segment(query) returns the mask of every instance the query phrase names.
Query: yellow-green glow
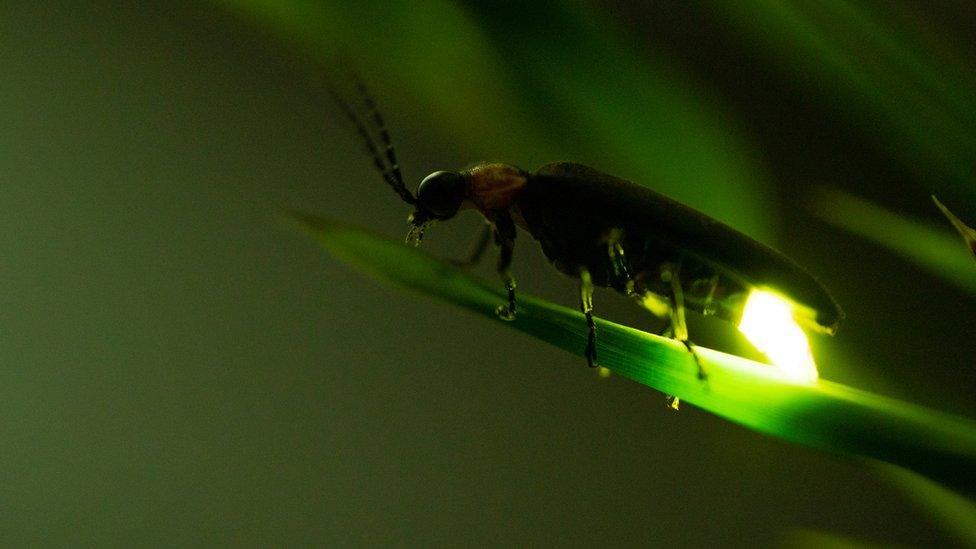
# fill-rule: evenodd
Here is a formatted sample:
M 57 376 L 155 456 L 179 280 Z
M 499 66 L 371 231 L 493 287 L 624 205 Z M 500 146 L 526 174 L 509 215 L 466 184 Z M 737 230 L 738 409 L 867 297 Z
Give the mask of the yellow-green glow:
M 656 316 L 663 318 L 668 316 L 670 309 L 670 302 L 659 296 L 650 292 L 646 292 L 640 299 L 640 303 L 649 311 Z
M 749 296 L 738 328 L 755 347 L 766 355 L 789 379 L 800 382 L 813 382 L 819 377 L 805 333 L 794 320 L 790 303 L 778 295 L 762 290 L 753 290 Z

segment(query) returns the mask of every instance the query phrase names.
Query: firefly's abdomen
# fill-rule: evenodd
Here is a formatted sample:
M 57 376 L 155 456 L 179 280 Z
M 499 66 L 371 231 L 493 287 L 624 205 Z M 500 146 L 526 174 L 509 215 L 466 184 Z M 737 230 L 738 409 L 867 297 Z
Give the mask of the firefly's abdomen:
M 800 305 L 798 320 L 817 330 L 832 333 L 843 316 L 841 310 L 822 286 L 810 274 L 782 254 L 699 212 L 640 185 L 608 175 L 578 164 L 558 163 L 545 166 L 530 176 L 514 204 L 521 222 L 540 243 L 547 258 L 561 271 L 571 276 L 578 276 L 580 268 L 587 268 L 595 284 L 626 292 L 628 279 L 633 281 L 633 290 L 668 295 L 667 287 L 660 277 L 662 265 L 670 264 L 679 266 L 686 307 L 703 314 L 714 314 L 729 321 L 737 321 L 750 290 L 759 287 L 776 290 Z M 623 251 L 625 274 L 611 259 L 607 243 L 618 241 Z

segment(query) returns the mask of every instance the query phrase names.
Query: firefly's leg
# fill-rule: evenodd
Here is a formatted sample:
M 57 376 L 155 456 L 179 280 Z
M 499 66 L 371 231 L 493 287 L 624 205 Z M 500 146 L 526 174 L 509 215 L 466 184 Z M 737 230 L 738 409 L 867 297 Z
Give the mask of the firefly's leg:
M 613 229 L 608 236 L 607 241 L 607 249 L 612 273 L 615 278 L 626 280 L 625 287 L 625 295 L 636 299 L 637 295 L 634 288 L 635 284 L 629 273 L 622 243 L 623 237 L 623 231 L 620 229 Z
M 624 288 L 625 294 L 659 318 L 670 316 L 673 308 L 670 304 L 654 294 L 643 290 L 637 291 L 635 280 L 630 276 L 622 243 L 623 232 L 619 229 L 613 229 L 610 233 L 607 240 L 607 250 L 613 275 L 618 278 L 622 278 L 626 280 Z M 674 322 L 669 321 L 658 334 L 667 337 L 672 337 Z
M 636 293 L 632 296 L 636 302 L 658 317 L 667 317 L 668 321 L 662 330 L 657 334 L 664 337 L 673 338 L 674 330 L 675 325 L 680 323 L 676 309 L 671 299 L 656 294 L 648 291 L 643 291 L 643 293 Z M 677 411 L 679 404 L 679 399 L 671 395 L 666 395 L 668 406 Z
M 466 259 L 462 260 L 455 260 L 451 262 L 460 268 L 469 268 L 478 264 L 484 253 L 487 248 L 491 235 L 491 225 L 486 223 L 483 228 L 474 246 Z
M 597 367 L 597 358 L 595 344 L 595 327 L 592 313 L 593 309 L 592 299 L 594 291 L 591 275 L 585 268 L 580 268 L 580 309 L 586 318 L 588 329 L 588 337 L 586 349 L 586 356 L 589 368 Z
M 670 285 L 670 297 L 672 304 L 670 312 L 670 320 L 673 337 L 685 345 L 693 357 L 698 368 L 698 378 L 704 381 L 707 376 L 702 362 L 693 345 L 689 340 L 687 326 L 685 320 L 683 297 L 683 293 L 678 274 L 678 268 L 672 265 L 662 269 L 662 280 Z M 675 399 L 673 408 L 677 406 L 677 399 Z
M 510 269 L 514 247 L 514 241 L 516 233 L 514 223 L 510 215 L 505 211 L 497 215 L 494 222 L 496 244 L 500 245 L 500 252 L 497 270 L 505 285 L 508 296 L 508 304 L 496 307 L 496 314 L 502 319 L 508 321 L 514 320 L 516 315 L 516 283 Z

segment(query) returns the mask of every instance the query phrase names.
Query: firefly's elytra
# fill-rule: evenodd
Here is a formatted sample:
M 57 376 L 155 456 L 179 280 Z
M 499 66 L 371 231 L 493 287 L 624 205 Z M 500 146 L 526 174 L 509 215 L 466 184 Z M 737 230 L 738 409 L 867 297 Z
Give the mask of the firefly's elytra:
M 508 292 L 508 301 L 497 308 L 502 319 L 513 320 L 517 313 L 516 284 L 511 271 L 512 253 L 519 228 L 539 242 L 543 252 L 558 271 L 579 280 L 579 303 L 588 325 L 587 361 L 592 368 L 597 362 L 592 300 L 594 286 L 609 287 L 670 320 L 670 332 L 691 350 L 683 311 L 687 309 L 739 324 L 751 294 L 775 292 L 789 299 L 789 315 L 805 328 L 833 335 L 843 317 L 842 310 L 817 280 L 787 257 L 704 214 L 645 187 L 578 164 L 564 162 L 549 164 L 532 173 L 502 163 L 485 163 L 462 171 L 438 171 L 424 178 L 414 195 L 406 188 L 385 123 L 365 88 L 357 84 L 368 112 L 369 129 L 352 108 L 334 93 L 341 108 L 357 129 L 381 175 L 403 200 L 413 206 L 407 241 L 418 246 L 426 229 L 436 222 L 447 221 L 464 209 L 477 209 L 487 222 L 467 265 L 476 263 L 492 238 L 500 250 L 497 270 Z M 376 133 L 385 150 L 382 154 L 371 134 Z

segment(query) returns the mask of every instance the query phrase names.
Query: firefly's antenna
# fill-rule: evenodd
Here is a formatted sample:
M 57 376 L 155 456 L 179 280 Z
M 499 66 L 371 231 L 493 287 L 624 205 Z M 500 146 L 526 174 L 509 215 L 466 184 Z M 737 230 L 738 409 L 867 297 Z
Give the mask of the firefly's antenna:
M 416 204 L 416 199 L 405 186 L 388 130 L 380 113 L 365 87 L 357 77 L 351 76 L 356 86 L 364 100 L 385 148 L 386 157 L 392 166 L 388 169 L 376 143 L 366 126 L 353 109 L 340 95 L 330 81 L 326 80 L 326 86 L 330 94 L 348 119 L 352 122 L 372 159 L 374 166 L 381 174 L 383 178 L 406 203 Z
M 351 71 L 350 75 L 366 106 L 373 120 L 374 128 L 378 133 L 385 148 L 386 158 L 389 164 L 394 179 L 404 186 L 401 171 L 387 126 L 384 119 L 375 102 L 362 80 L 357 73 Z

